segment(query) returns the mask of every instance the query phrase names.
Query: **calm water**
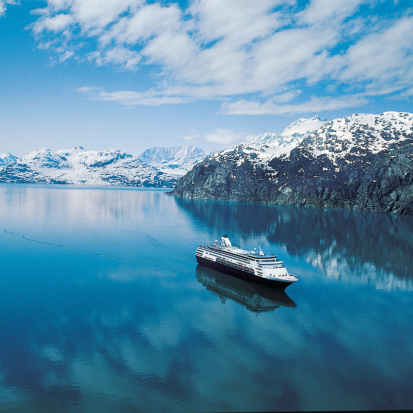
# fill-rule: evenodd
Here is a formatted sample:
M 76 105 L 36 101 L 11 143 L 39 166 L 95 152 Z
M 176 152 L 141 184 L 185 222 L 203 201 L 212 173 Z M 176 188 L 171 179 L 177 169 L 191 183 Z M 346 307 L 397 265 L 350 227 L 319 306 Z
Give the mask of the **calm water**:
M 0 412 L 54 412 L 217 411 L 408 409 L 413 407 L 412 383 L 413 379 L 413 218 L 339 211 L 173 199 L 156 190 L 93 189 L 2 184 L 0 193 Z M 217 240 L 223 234 L 228 234 L 233 243 L 249 249 L 260 246 L 264 251 L 276 253 L 299 279 L 282 294 L 256 290 L 251 286 L 197 265 L 195 258 L 195 247 Z

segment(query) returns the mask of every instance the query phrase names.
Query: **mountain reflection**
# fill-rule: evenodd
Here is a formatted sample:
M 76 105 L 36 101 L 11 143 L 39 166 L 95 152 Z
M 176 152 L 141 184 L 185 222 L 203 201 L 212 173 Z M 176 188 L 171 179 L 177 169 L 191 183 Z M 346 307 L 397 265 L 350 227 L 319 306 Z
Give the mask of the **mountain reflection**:
M 219 272 L 199 264 L 196 269 L 196 276 L 198 281 L 210 291 L 217 294 L 224 303 L 228 298 L 241 304 L 251 311 L 258 313 L 267 311 L 271 311 L 281 306 L 292 307 L 297 307 L 296 303 L 287 295 L 285 291 L 274 289 L 259 285 L 253 284 Z
M 221 232 L 237 236 L 244 240 L 260 237 L 264 237 L 268 243 L 284 247 L 289 254 L 304 258 L 326 276 L 352 282 L 375 283 L 377 288 L 389 289 L 396 288 L 413 290 L 413 279 L 411 269 L 413 265 L 413 216 L 396 216 L 388 214 L 364 213 L 350 211 L 282 206 L 273 206 L 254 204 L 232 203 L 176 198 L 176 203 L 197 222 L 204 221 L 216 237 Z

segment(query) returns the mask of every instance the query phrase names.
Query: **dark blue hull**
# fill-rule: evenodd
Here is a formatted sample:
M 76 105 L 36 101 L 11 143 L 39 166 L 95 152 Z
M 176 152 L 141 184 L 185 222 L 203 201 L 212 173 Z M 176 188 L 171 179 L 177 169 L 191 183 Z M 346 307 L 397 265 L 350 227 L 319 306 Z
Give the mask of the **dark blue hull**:
M 199 264 L 209 267 L 226 274 L 231 275 L 249 282 L 279 289 L 284 289 L 289 286 L 293 282 L 287 282 L 263 278 L 250 273 L 215 262 L 198 256 L 195 256 Z

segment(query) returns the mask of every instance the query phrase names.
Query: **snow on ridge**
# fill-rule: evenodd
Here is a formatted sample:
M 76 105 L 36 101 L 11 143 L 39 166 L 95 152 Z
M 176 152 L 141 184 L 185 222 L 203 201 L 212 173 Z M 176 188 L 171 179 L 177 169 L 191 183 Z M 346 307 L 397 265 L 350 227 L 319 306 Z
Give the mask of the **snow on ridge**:
M 304 139 L 312 132 L 318 129 L 325 124 L 328 120 L 321 120 L 319 116 L 317 115 L 309 119 L 301 118 L 295 121 L 286 128 L 284 130 L 281 134 L 273 133 L 265 133 L 261 134 L 251 141 L 243 143 L 232 149 L 237 151 L 237 148 L 247 154 L 254 154 L 254 163 L 268 163 L 271 159 L 285 155 L 289 155 L 292 150 L 301 144 Z M 226 151 L 221 151 L 218 155 L 224 155 Z
M 15 163 L 18 159 L 17 157 L 13 155 L 10 152 L 6 154 L 0 154 L 0 168 L 1 168 L 10 164 Z
M 374 153 L 377 153 L 387 148 L 391 144 L 402 141 L 409 137 L 413 137 L 413 114 L 402 112 L 385 112 L 379 115 L 369 114 L 355 114 L 333 120 L 328 122 L 322 127 L 308 136 L 303 143 L 315 156 L 326 155 L 334 162 L 337 157 L 345 158 L 354 147 Z
M 70 167 L 66 159 L 53 152 L 48 149 L 44 148 L 40 148 L 30 152 L 26 155 L 20 158 L 18 162 L 32 166 L 38 168 L 66 168 Z

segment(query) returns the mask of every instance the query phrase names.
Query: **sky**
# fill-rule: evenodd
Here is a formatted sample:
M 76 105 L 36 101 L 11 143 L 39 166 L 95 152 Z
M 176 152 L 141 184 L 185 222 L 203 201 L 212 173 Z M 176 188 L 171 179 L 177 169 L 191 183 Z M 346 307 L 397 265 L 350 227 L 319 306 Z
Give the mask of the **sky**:
M 153 146 L 182 146 L 193 145 L 209 150 L 215 150 L 249 140 L 262 133 L 280 132 L 298 118 L 318 115 L 329 120 L 357 113 L 379 114 L 385 111 L 413 112 L 413 3 L 408 0 L 367 1 L 361 0 L 197 0 L 170 1 L 116 0 L 0 0 L 0 153 L 10 153 L 20 157 L 37 148 L 47 148 L 53 151 L 79 146 L 89 150 L 105 150 L 115 148 L 136 155 Z

